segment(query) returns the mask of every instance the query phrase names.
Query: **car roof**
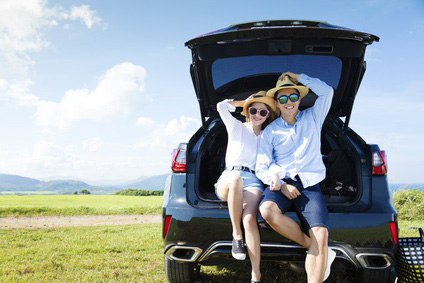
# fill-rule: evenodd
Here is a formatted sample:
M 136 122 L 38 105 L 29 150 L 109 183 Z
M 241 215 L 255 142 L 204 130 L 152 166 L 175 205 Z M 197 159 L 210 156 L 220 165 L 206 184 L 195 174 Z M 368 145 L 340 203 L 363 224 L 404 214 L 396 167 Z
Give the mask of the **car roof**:
M 269 37 L 278 37 L 282 36 L 287 37 L 293 36 L 297 37 L 314 36 L 327 36 L 333 38 L 338 38 L 349 39 L 363 42 L 367 44 L 371 44 L 375 41 L 379 41 L 379 37 L 368 33 L 359 32 L 352 29 L 330 24 L 326 22 L 319 21 L 299 20 L 270 20 L 264 21 L 249 22 L 231 25 L 225 28 L 219 29 L 196 37 L 186 42 L 185 45 L 190 48 L 210 43 L 214 43 L 219 41 L 238 40 L 249 38 L 254 38 L 256 34 L 264 38 L 264 31 L 267 31 Z

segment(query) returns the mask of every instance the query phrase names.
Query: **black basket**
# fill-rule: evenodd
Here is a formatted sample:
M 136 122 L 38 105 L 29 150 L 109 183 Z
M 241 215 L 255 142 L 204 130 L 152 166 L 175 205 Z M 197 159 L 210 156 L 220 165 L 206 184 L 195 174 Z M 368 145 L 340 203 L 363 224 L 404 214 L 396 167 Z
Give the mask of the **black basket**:
M 399 282 L 424 282 L 424 235 L 423 230 L 419 227 L 420 236 L 422 237 L 398 238 L 399 246 L 396 255 L 396 271 Z

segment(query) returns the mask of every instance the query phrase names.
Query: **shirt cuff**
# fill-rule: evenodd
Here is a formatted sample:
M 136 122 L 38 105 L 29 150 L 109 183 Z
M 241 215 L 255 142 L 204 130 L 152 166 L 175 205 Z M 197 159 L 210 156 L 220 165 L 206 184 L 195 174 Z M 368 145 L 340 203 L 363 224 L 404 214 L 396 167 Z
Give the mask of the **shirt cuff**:
M 229 102 L 234 100 L 230 99 L 232 100 L 229 99 L 224 100 L 226 103 L 227 108 L 230 112 L 234 112 L 236 111 L 236 107 L 229 103 Z
M 279 166 L 274 163 L 272 163 L 269 168 L 269 173 L 271 176 L 279 173 L 280 171 L 280 166 Z
M 285 182 L 281 179 L 285 178 L 285 170 L 282 170 L 280 166 L 279 166 L 274 163 L 272 164 L 271 164 L 269 168 L 269 172 L 270 176 L 277 174 L 280 180 L 280 184 L 285 184 Z
M 311 78 L 305 74 L 302 73 L 302 75 L 301 73 L 298 79 L 299 82 L 306 86 L 309 82 L 310 84 Z

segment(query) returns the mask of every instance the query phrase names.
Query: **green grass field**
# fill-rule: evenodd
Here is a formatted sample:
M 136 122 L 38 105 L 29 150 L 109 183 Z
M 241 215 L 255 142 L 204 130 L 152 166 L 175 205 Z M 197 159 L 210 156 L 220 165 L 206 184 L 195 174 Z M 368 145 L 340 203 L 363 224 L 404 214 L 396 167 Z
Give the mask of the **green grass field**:
M 163 267 L 163 249 L 160 237 L 161 233 L 161 224 L 156 224 L 132 225 L 100 227 L 80 227 L 49 229 L 20 229 L 0 230 L 0 282 L 164 282 L 165 278 Z
M 129 214 L 156 214 L 161 213 L 162 196 L 145 196 L 141 197 L 112 195 L 59 195 L 55 196 L 0 196 L 0 217 L 9 216 L 47 216 L 56 215 L 60 216 L 67 215 L 106 215 Z
M 163 245 L 161 237 L 161 224 L 133 224 L 135 225 L 28 229 L 0 229 L 0 282 L 166 282 L 163 260 Z M 80 196 L 69 195 L 65 196 L 0 196 L 0 210 L 3 215 L 68 215 L 140 213 L 139 211 L 150 213 L 160 213 L 162 197 L 106 196 Z M 399 219 L 400 237 L 418 236 L 418 232 L 409 227 L 424 227 L 424 220 L 421 213 L 411 221 L 409 215 L 403 215 L 411 211 L 419 211 L 424 193 L 403 192 L 394 196 L 396 210 L 401 213 Z M 201 282 L 248 282 L 250 278 L 250 265 L 247 261 L 220 266 L 202 267 Z M 279 264 L 263 262 L 261 270 L 267 282 L 306 282 L 305 273 L 296 273 Z M 346 282 L 344 271 L 335 268 L 331 276 L 333 281 Z
M 166 282 L 163 261 L 163 246 L 161 236 L 161 224 L 138 224 L 134 225 L 96 227 L 79 227 L 32 229 L 6 229 L 0 230 L 0 282 Z M 248 260 L 220 266 L 208 267 L 202 267 L 201 282 L 249 282 L 250 266 Z M 305 274 L 296 273 L 276 263 L 263 263 L 261 269 L 264 277 L 271 282 L 306 282 Z M 334 271 L 332 278 L 341 278 L 341 283 L 345 275 L 343 271 Z
M 16 229 L 0 230 L 0 282 L 162 282 L 166 282 L 163 260 L 163 246 L 161 236 L 161 224 L 132 225 L 101 227 L 81 227 L 45 229 Z M 244 261 L 221 266 L 207 267 L 202 267 L 201 282 L 250 282 L 250 265 L 248 261 Z M 298 282 L 305 281 L 305 275 L 295 273 L 275 263 L 263 263 L 262 271 L 265 277 L 275 282 Z M 336 272 L 335 276 L 342 276 Z

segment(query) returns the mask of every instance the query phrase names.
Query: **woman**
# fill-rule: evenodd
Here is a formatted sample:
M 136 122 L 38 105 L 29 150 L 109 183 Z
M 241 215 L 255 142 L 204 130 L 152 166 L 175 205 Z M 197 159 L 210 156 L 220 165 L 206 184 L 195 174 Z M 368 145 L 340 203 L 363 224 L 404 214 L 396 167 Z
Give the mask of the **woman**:
M 244 101 L 235 101 L 225 100 L 217 104 L 217 109 L 221 118 L 225 125 L 228 133 L 228 142 L 226 155 L 225 159 L 226 167 L 215 185 L 217 197 L 220 199 L 228 202 L 228 207 L 233 230 L 232 254 L 235 259 L 244 260 L 246 256 L 246 251 L 243 239 L 243 234 L 241 226 L 242 220 L 245 232 L 244 238 L 247 244 L 247 248 L 252 267 L 252 282 L 259 282 L 261 277 L 260 268 L 260 238 L 257 223 L 258 204 L 261 196 L 264 189 L 263 184 L 256 176 L 253 170 L 255 167 L 258 143 L 260 134 L 263 129 L 279 115 L 279 111 L 272 98 L 266 96 L 265 90 L 252 95 Z M 230 112 L 234 112 L 237 107 L 243 107 L 242 115 L 246 116 L 246 122 L 243 123 L 232 116 Z

